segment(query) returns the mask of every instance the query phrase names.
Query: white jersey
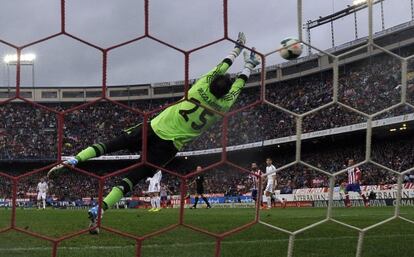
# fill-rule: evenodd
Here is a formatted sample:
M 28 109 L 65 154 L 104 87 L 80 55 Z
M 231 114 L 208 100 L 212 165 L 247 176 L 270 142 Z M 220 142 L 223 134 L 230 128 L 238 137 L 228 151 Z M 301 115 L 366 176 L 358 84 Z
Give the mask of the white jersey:
M 275 171 L 276 169 L 274 165 L 271 165 L 266 167 L 267 181 L 267 186 L 266 184 L 265 192 L 268 192 L 273 193 L 274 189 L 274 177 L 276 176 Z
M 160 169 L 158 172 L 154 174 L 155 175 L 151 178 L 151 182 L 149 183 L 157 183 L 159 184 L 162 178 L 162 173 Z
M 157 173 L 155 173 L 153 177 L 147 179 L 149 182 L 148 192 L 159 192 L 160 190 L 160 184 L 162 177 L 162 173 L 160 169 Z
M 266 167 L 266 171 L 268 182 L 273 183 L 273 177 L 276 176 L 275 170 L 276 170 L 275 166 L 273 165 L 268 166 Z M 273 174 L 270 174 L 271 173 Z
M 46 182 L 39 182 L 37 186 L 37 191 L 40 193 L 47 193 L 48 189 L 48 186 Z

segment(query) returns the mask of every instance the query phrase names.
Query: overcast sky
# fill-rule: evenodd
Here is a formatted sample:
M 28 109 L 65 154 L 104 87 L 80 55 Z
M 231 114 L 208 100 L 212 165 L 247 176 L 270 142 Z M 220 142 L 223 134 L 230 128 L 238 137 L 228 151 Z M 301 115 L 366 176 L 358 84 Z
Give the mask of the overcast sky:
M 66 30 L 81 38 L 103 47 L 107 47 L 142 35 L 144 28 L 143 0 L 66 0 Z M 150 0 L 150 34 L 186 50 L 220 38 L 223 34 L 222 0 Z M 27 48 L 23 53 L 35 53 L 37 57 L 35 64 L 35 86 L 48 86 L 101 85 L 101 57 L 100 52 L 65 36 L 62 36 Z M 290 36 L 297 37 L 297 11 L 296 0 L 229 0 L 229 34 L 235 38 L 239 30 L 246 33 L 249 46 L 255 46 L 258 51 L 265 53 L 277 48 L 281 39 Z M 108 62 L 108 85 L 133 84 L 179 80 L 184 80 L 184 55 L 149 39 L 145 39 L 110 52 Z M 23 45 L 60 31 L 60 0 L 0 0 L 0 38 L 17 45 Z M 195 78 L 210 69 L 228 53 L 233 45 L 226 41 L 194 53 L 190 57 L 190 77 Z M 345 8 L 353 0 L 303 0 L 303 21 L 317 18 Z M 384 0 L 386 28 L 411 20 L 410 0 Z M 339 44 L 354 40 L 354 26 L 353 15 L 335 22 L 335 42 Z M 326 49 L 331 47 L 331 39 L 330 24 L 316 29 L 312 33 L 312 44 L 319 48 Z M 367 9 L 358 13 L 358 33 L 360 37 L 367 35 Z M 380 6 L 376 5 L 374 11 L 374 31 L 381 31 Z M 31 69 L 22 68 L 22 85 L 31 85 Z M 0 64 L 0 86 L 7 86 L 6 65 Z M 15 53 L 13 49 L 0 44 L 0 56 Z M 280 63 L 280 59 L 275 55 L 267 60 L 267 64 Z M 243 63 L 240 59 L 232 68 L 231 72 L 237 72 Z M 16 76 L 11 68 L 11 78 Z

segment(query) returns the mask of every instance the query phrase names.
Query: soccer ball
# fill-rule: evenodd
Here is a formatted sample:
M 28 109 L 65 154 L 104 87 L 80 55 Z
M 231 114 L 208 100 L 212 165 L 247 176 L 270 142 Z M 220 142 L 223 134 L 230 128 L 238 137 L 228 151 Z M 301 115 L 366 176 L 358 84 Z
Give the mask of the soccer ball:
M 281 45 L 280 48 L 281 48 L 280 52 L 280 56 L 285 59 L 287 60 L 291 60 L 296 58 L 300 56 L 302 52 L 303 46 L 299 41 L 298 39 L 289 37 L 281 41 Z

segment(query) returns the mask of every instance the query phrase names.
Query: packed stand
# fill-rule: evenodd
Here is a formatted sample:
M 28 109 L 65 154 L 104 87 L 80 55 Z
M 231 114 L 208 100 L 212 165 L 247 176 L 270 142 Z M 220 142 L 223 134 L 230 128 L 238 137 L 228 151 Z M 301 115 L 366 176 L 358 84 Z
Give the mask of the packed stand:
M 401 77 L 401 66 L 399 60 L 386 54 L 380 54 L 339 66 L 339 101 L 367 113 L 374 113 L 400 101 Z M 0 159 L 6 160 L 15 159 L 57 159 L 57 119 L 55 114 L 29 104 L 13 102 L 0 106 L 0 129 Z M 119 105 L 103 101 L 72 112 L 64 116 L 63 155 L 71 155 L 97 141 L 106 141 L 120 134 L 122 130 L 141 122 L 142 118 L 140 114 L 126 109 Z M 259 104 L 235 114 L 229 118 L 228 135 L 228 145 L 236 145 L 295 135 L 296 131 L 295 119 L 292 115 L 266 104 Z M 332 70 L 324 70 L 316 73 L 285 81 L 273 83 L 266 86 L 266 99 L 279 106 L 297 113 L 303 113 L 330 102 L 333 96 Z M 333 105 L 306 116 L 303 121 L 302 133 L 344 126 L 366 121 L 365 117 L 337 105 Z M 186 151 L 208 149 L 221 147 L 222 127 L 220 121 L 183 150 Z M 138 110 L 150 111 L 178 100 L 178 98 L 168 98 L 123 102 L 123 104 Z M 243 90 L 233 109 L 238 109 L 253 103 L 259 99 L 259 87 L 251 87 Z M 76 106 L 76 103 L 46 103 L 45 106 L 60 111 Z M 414 111 L 410 109 L 382 114 L 383 118 Z M 414 90 L 412 85 L 413 75 L 408 77 L 408 94 Z M 414 66 L 410 61 L 408 69 L 410 75 Z M 125 151 L 115 154 L 125 154 Z

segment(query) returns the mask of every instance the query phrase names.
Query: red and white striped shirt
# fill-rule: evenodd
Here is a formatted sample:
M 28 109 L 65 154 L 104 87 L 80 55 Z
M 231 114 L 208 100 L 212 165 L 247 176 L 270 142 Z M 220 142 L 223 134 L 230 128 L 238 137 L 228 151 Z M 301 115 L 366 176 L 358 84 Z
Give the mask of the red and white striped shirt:
M 360 182 L 361 176 L 361 172 L 359 168 L 357 167 L 353 168 L 348 168 L 348 184 L 355 184 Z
M 257 175 L 257 176 L 251 175 L 251 178 L 253 182 L 253 189 L 258 189 L 259 178 L 263 173 L 262 173 L 260 169 L 259 169 L 255 171 L 252 170 L 251 172 L 256 175 Z M 258 175 L 259 177 L 257 177 Z

